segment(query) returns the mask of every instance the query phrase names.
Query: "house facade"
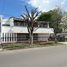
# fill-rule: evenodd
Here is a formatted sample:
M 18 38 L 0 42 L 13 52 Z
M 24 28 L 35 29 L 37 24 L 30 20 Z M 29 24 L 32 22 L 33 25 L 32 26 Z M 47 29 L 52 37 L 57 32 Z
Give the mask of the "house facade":
M 12 18 L 6 19 L 0 18 L 0 42 L 3 43 L 9 43 L 18 42 L 22 42 L 29 41 L 29 34 L 27 29 L 27 25 L 22 19 L 18 18 Z M 53 28 L 49 28 L 49 23 L 42 21 L 37 21 L 39 22 L 34 24 L 35 26 L 34 32 L 33 33 L 33 37 L 34 41 L 48 41 L 48 39 L 51 34 L 54 34 L 54 32 Z

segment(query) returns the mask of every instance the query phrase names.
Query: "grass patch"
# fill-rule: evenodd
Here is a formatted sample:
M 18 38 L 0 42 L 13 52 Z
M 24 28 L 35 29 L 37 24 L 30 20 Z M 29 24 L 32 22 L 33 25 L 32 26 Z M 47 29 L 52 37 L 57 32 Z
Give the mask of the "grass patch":
M 56 43 L 55 45 L 55 42 L 41 42 L 39 43 L 39 42 L 32 45 L 27 44 L 29 43 L 19 43 L 7 44 L 3 44 L 3 49 L 12 50 L 21 49 L 32 48 L 41 47 L 52 46 L 63 45 L 61 44 Z

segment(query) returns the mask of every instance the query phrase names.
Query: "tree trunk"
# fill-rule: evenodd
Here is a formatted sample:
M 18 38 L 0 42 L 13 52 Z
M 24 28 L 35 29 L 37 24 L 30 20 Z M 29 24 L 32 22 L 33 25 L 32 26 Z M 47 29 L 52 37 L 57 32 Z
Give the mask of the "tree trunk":
M 30 44 L 33 45 L 33 33 L 30 33 Z
M 55 43 L 57 43 L 57 37 L 55 32 Z

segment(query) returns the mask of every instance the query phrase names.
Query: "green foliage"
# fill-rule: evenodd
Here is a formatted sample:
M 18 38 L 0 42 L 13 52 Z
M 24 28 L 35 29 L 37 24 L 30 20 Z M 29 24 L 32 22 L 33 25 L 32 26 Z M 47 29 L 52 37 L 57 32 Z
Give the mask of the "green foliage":
M 51 17 L 51 14 L 49 12 L 45 13 L 46 12 L 43 13 L 39 16 L 37 20 L 40 21 L 50 21 Z M 49 18 L 49 19 L 48 20 L 48 18 Z
M 67 29 L 67 15 L 66 15 L 62 17 L 62 24 L 61 25 L 63 29 Z
M 54 28 L 54 32 L 57 33 L 61 32 L 63 30 L 60 28 L 60 24 L 62 16 L 61 10 L 60 12 L 58 9 L 53 9 L 55 10 L 51 10 L 45 13 L 45 12 L 40 15 L 37 20 L 44 21 L 49 21 L 49 26 L 52 28 Z
M 67 29 L 67 24 L 62 27 L 65 29 Z

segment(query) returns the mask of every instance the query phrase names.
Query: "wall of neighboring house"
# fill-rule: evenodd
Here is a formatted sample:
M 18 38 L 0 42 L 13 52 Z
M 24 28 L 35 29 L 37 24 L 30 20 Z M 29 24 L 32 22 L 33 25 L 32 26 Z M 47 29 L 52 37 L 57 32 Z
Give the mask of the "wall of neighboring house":
M 12 18 L 10 19 L 3 19 L 2 17 L 1 22 L 1 43 L 8 43 L 16 40 L 14 39 L 12 41 L 12 35 L 14 38 L 15 35 L 16 34 L 12 34 L 11 28 L 13 25 L 13 19 Z

